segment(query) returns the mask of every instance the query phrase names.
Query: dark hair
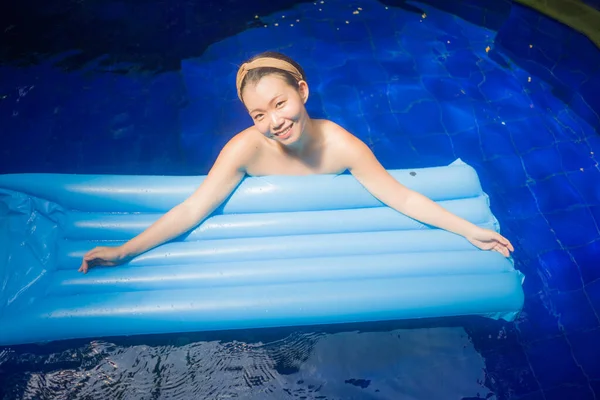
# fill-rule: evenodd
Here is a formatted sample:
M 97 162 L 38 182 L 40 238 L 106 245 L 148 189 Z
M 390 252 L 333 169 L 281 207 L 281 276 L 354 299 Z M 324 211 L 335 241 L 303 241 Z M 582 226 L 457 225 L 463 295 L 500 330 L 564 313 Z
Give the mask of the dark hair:
M 256 84 L 263 77 L 273 74 L 278 75 L 284 79 L 289 85 L 297 89 L 298 87 L 298 81 L 289 72 L 275 68 L 267 67 L 261 67 L 248 71 L 240 86 L 240 94 L 248 84 Z M 274 58 L 288 62 L 296 68 L 300 73 L 303 80 L 307 79 L 305 73 L 302 67 L 296 62 L 287 56 L 281 53 L 272 51 L 267 51 L 252 57 L 245 62 L 251 62 L 257 59 L 268 57 L 270 58 Z

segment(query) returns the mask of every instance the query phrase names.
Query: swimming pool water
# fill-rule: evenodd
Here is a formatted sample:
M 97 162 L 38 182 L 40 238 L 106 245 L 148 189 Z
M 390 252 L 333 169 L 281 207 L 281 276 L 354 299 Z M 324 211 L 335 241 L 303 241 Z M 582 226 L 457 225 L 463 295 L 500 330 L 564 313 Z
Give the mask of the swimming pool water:
M 247 56 L 266 49 L 278 49 L 297 59 L 305 67 L 312 92 L 307 106 L 313 117 L 332 118 L 368 143 L 387 169 L 445 165 L 460 157 L 477 169 L 505 235 L 514 243 L 516 266 L 527 274 L 525 311 L 514 324 L 480 320 L 461 320 L 443 328 L 440 321 L 415 325 L 406 323 L 134 338 L 74 342 L 0 349 L 0 398 L 133 398 L 192 397 L 294 398 L 495 399 L 600 399 L 600 268 L 600 168 L 600 103 L 594 94 L 600 92 L 600 51 L 586 38 L 526 8 L 504 1 L 418 2 L 362 0 L 353 2 L 329 1 L 286 3 L 254 18 L 251 5 L 232 2 L 229 10 L 210 5 L 204 14 L 177 2 L 163 18 L 155 15 L 162 6 L 146 4 L 128 29 L 118 28 L 136 11 L 124 2 L 89 6 L 106 25 L 100 35 L 129 34 L 149 21 L 170 20 L 174 29 L 156 30 L 137 46 L 130 43 L 131 55 L 121 48 L 111 53 L 111 46 L 83 47 L 84 56 L 68 59 L 69 72 L 62 72 L 48 62 L 25 67 L 4 64 L 0 77 L 1 172 L 205 174 L 224 142 L 251 122 L 236 97 L 234 84 L 236 68 Z M 237 22 L 244 21 L 249 30 L 227 22 L 224 12 Z M 200 39 L 201 26 L 213 27 Z M 103 52 L 108 65 L 95 61 Z M 202 52 L 208 36 L 215 41 Z

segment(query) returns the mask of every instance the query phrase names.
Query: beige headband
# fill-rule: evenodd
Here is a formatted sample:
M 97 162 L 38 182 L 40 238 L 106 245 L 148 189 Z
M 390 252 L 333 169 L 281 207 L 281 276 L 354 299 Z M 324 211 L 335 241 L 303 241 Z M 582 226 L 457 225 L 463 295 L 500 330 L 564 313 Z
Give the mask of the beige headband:
M 279 69 L 290 73 L 298 81 L 304 80 L 299 70 L 289 63 L 285 61 L 276 58 L 264 57 L 255 60 L 249 63 L 244 63 L 238 70 L 236 81 L 236 85 L 239 99 L 242 100 L 241 93 L 241 85 L 246 75 L 250 70 L 262 67 L 269 67 Z

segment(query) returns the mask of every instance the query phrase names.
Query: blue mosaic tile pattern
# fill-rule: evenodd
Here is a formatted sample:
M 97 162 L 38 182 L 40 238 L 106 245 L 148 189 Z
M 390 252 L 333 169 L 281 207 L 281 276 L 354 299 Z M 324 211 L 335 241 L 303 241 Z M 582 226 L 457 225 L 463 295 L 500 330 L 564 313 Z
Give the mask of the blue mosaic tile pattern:
M 592 127 L 598 127 L 600 123 L 600 101 L 596 94 L 600 88 L 600 52 L 593 42 L 560 22 L 552 20 L 526 7 L 515 4 L 504 26 L 497 35 L 496 42 L 502 49 L 508 52 L 513 62 L 527 70 L 536 73 L 551 89 L 556 98 L 568 104 L 571 110 L 587 122 Z M 540 90 L 535 85 L 532 91 Z M 517 35 L 520 40 L 515 40 Z
M 167 74 L 154 77 L 127 77 L 116 75 L 96 75 L 91 79 L 85 71 L 64 75 L 47 65 L 30 70 L 11 67 L 1 67 L 0 90 L 0 118 L 3 136 L 0 148 L 0 173 L 16 171 L 23 172 L 68 172 L 119 173 L 125 170 L 137 173 L 152 174 L 176 173 L 181 170 L 181 144 L 175 132 L 178 128 L 179 109 L 185 101 L 182 79 L 176 74 Z
M 569 398 L 600 399 L 600 167 L 600 50 L 580 34 L 525 7 L 506 1 L 432 1 L 419 2 L 359 0 L 350 2 L 331 0 L 299 3 L 291 8 L 248 19 L 249 28 L 210 45 L 202 55 L 184 60 L 180 69 L 156 75 L 93 73 L 94 64 L 70 73 L 59 72 L 50 62 L 32 68 L 0 67 L 0 172 L 36 172 L 158 174 L 206 174 L 224 142 L 251 122 L 237 98 L 234 85 L 236 68 L 247 56 L 268 49 L 280 50 L 297 59 L 306 69 L 312 94 L 307 106 L 313 117 L 332 118 L 368 143 L 387 169 L 446 165 L 459 157 L 476 168 L 505 234 L 514 243 L 516 266 L 526 274 L 525 288 L 527 297 L 523 313 L 513 325 L 482 321 L 465 325 L 470 341 L 485 360 L 484 398 L 488 390 L 498 399 L 549 400 Z

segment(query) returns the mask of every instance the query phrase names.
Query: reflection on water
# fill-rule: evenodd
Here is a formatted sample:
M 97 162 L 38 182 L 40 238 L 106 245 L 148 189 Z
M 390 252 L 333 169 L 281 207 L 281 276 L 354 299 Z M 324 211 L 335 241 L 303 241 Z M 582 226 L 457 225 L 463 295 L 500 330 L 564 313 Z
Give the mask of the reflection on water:
M 301 399 L 442 399 L 495 398 L 484 385 L 484 361 L 474 348 L 462 327 L 426 327 L 417 329 L 394 329 L 368 332 L 355 330 L 324 332 L 294 330 L 257 336 L 253 333 L 238 333 L 236 338 L 222 336 L 201 340 L 192 336 L 163 336 L 157 339 L 119 338 L 120 342 L 100 340 L 85 342 L 24 347 L 0 351 L 0 384 L 4 391 L 2 399 L 216 399 L 229 398 L 262 399 L 296 398 Z

